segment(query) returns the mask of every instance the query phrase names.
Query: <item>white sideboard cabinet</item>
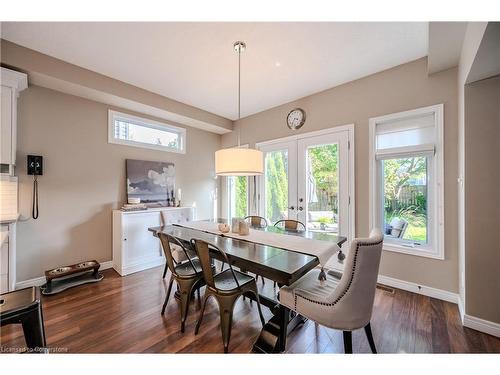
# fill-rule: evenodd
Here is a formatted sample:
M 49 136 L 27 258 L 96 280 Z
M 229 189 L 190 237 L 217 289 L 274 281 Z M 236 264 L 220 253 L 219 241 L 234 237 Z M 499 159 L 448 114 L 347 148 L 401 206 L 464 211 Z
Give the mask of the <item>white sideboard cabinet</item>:
M 196 220 L 196 213 L 194 207 L 168 207 L 163 208 L 154 208 L 142 211 L 131 211 L 113 210 L 113 268 L 122 276 L 147 269 L 159 266 L 164 264 L 165 260 L 161 246 L 158 238 L 154 237 L 152 233 L 148 231 L 148 227 L 154 227 Z M 162 222 L 161 211 L 163 211 L 166 222 Z
M 1 105 L 1 128 L 0 163 L 2 166 L 2 173 L 13 175 L 16 162 L 17 123 L 17 103 L 19 92 L 27 88 L 28 84 L 27 75 L 23 73 L 1 67 L 1 85 L 0 89 Z

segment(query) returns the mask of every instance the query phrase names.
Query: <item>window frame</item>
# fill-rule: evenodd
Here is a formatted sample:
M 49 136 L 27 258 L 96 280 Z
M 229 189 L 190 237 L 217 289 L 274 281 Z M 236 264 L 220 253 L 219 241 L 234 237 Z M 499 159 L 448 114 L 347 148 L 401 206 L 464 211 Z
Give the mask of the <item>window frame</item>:
M 379 227 L 383 230 L 384 219 L 383 202 L 384 202 L 382 172 L 382 160 L 402 158 L 410 156 L 427 156 L 427 244 L 411 247 L 409 243 L 399 240 L 384 239 L 383 250 L 436 259 L 444 260 L 444 162 L 443 127 L 444 121 L 443 114 L 444 104 L 440 104 L 377 117 L 369 119 L 369 150 L 370 210 L 370 227 Z M 395 148 L 390 151 L 382 151 L 383 159 L 377 160 L 376 156 L 376 125 L 385 123 L 415 117 L 425 116 L 430 114 L 434 116 L 434 127 L 435 137 L 434 152 L 429 152 L 428 145 L 401 147 Z M 423 153 L 421 149 L 428 149 Z
M 108 143 L 142 148 L 183 154 L 186 154 L 186 129 L 157 121 L 128 114 L 109 109 L 108 112 Z M 159 145 L 151 144 L 129 140 L 120 139 L 115 137 L 115 120 L 119 120 L 136 125 L 158 130 L 167 131 L 177 134 L 179 138 L 179 146 L 176 148 L 163 145 Z

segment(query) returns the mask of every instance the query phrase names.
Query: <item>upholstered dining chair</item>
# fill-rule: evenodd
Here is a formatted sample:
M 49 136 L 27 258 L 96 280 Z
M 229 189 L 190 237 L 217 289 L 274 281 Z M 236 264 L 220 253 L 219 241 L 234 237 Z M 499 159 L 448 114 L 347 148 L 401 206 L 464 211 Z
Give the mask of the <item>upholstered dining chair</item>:
M 318 279 L 320 269 L 314 269 L 290 286 L 285 286 L 280 289 L 279 296 L 280 303 L 300 314 L 326 327 L 343 331 L 344 347 L 345 353 L 352 353 L 352 331 L 360 328 L 364 328 L 372 353 L 377 353 L 371 330 L 370 322 L 372 313 L 383 240 L 383 234 L 379 229 L 373 229 L 369 238 L 360 238 L 353 240 L 347 257 L 343 275 L 336 272 L 329 272 L 322 285 Z
M 291 219 L 285 219 L 277 221 L 274 225 L 276 227 L 283 227 L 287 230 L 306 230 L 306 228 L 305 224 L 299 221 Z
M 265 228 L 268 226 L 268 222 L 267 221 L 264 217 L 252 215 L 244 217 L 244 220 L 249 222 L 252 227 L 259 228 Z
M 202 269 L 199 259 L 195 257 L 191 257 L 183 244 L 176 238 L 164 233 L 159 232 L 159 235 L 166 261 L 167 266 L 171 273 L 167 292 L 161 313 L 163 316 L 167 305 L 174 281 L 177 283 L 180 300 L 181 309 L 181 332 L 184 332 L 186 319 L 192 295 L 196 288 L 200 298 L 199 288 L 204 285 Z M 172 245 L 175 245 L 183 251 L 186 260 L 178 262 L 174 259 Z
M 201 264 L 206 285 L 205 293 L 203 298 L 201 311 L 195 329 L 195 334 L 198 334 L 202 321 L 207 300 L 211 297 L 216 298 L 219 308 L 221 330 L 225 354 L 228 350 L 231 332 L 233 311 L 236 300 L 245 293 L 250 293 L 255 296 L 262 326 L 265 324 L 260 304 L 256 281 L 252 276 L 234 269 L 229 261 L 225 252 L 217 247 L 210 245 L 210 248 L 218 252 L 222 257 L 229 268 L 219 273 L 214 275 L 214 270 L 211 266 L 211 260 L 208 243 L 197 239 L 193 239 L 196 251 Z

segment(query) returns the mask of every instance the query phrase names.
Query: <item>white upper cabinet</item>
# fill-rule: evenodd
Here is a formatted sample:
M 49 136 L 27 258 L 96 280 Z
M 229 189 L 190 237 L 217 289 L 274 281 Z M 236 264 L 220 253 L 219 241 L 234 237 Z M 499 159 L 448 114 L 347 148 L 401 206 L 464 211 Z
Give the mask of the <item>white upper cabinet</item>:
M 13 175 L 13 168 L 16 163 L 17 122 L 17 100 L 20 92 L 28 87 L 27 75 L 19 72 L 1 67 L 1 122 L 0 145 L 0 164 L 2 164 L 2 172 Z

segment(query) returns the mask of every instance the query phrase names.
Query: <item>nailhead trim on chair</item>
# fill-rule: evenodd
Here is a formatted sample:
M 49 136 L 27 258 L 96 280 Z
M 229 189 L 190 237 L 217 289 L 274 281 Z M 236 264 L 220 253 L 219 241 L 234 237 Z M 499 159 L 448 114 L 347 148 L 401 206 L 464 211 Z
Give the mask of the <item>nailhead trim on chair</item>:
M 374 246 L 378 245 L 383 242 L 383 240 L 377 243 L 358 243 L 355 251 L 351 277 L 347 286 L 343 293 L 334 301 L 332 303 L 328 303 L 316 301 L 301 295 L 295 293 L 294 304 L 294 308 L 296 312 L 297 309 L 297 302 L 298 296 L 310 302 L 321 305 L 328 306 L 334 306 L 346 295 L 350 288 L 352 283 L 356 267 L 357 255 L 361 246 Z

